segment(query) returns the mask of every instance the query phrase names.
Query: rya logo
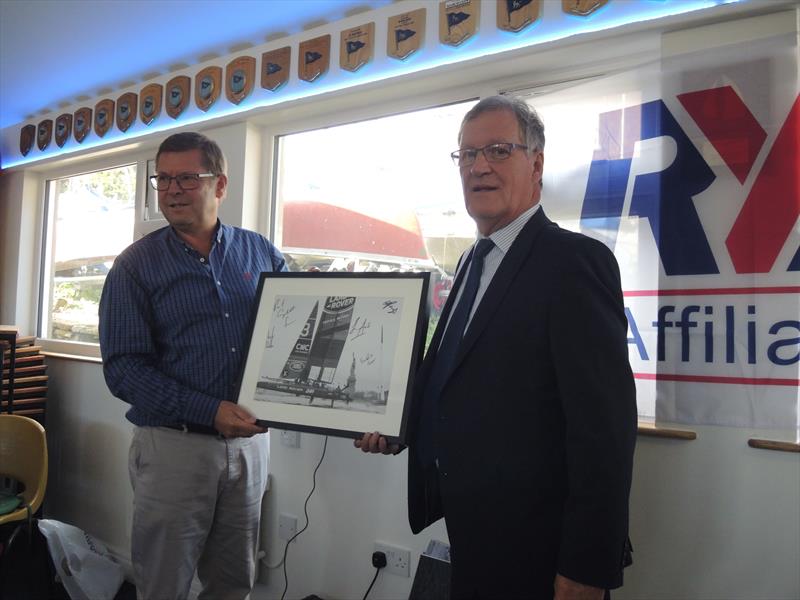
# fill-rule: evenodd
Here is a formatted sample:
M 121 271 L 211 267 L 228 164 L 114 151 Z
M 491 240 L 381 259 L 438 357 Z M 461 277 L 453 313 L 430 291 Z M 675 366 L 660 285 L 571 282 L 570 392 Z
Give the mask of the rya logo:
M 587 229 L 601 228 L 610 235 L 613 246 L 619 226 L 630 176 L 634 143 L 664 136 L 673 139 L 677 154 L 671 164 L 659 172 L 636 175 L 628 214 L 648 220 L 666 275 L 699 275 L 719 273 L 719 268 L 694 203 L 694 198 L 709 188 L 717 177 L 661 99 L 632 107 L 600 114 L 600 147 L 593 156 L 581 214 L 581 226 Z M 744 184 L 762 150 L 768 153 L 725 240 L 725 244 L 736 272 L 742 274 L 770 272 L 800 215 L 800 150 L 800 96 L 796 99 L 771 148 L 763 149 L 767 133 L 731 86 L 679 94 L 678 99 L 740 183 Z M 788 271 L 800 271 L 800 252 L 798 248 L 790 262 Z M 640 122 L 638 129 L 622 125 Z

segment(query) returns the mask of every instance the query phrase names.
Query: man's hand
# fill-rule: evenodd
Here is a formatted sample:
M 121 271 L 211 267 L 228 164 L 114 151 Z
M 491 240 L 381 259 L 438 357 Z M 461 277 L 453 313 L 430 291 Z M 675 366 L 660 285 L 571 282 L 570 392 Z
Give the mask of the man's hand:
M 386 439 L 377 432 L 365 433 L 361 439 L 354 440 L 354 446 L 361 449 L 364 453 L 380 453 L 386 455 L 399 453 L 400 448 L 399 444 L 389 444 Z
M 233 402 L 227 401 L 221 401 L 214 420 L 214 428 L 225 437 L 229 438 L 242 437 L 250 437 L 257 434 L 266 432 L 268 429 L 255 425 L 256 417 L 246 409 Z
M 555 589 L 554 600 L 603 600 L 605 593 L 603 589 L 585 585 L 557 574 L 555 579 L 554 586 Z

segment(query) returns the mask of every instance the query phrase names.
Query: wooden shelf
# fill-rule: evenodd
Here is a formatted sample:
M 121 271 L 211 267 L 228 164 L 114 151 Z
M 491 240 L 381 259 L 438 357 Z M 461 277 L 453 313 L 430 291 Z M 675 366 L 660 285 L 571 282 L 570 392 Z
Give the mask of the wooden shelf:
M 696 432 L 688 430 L 677 429 L 664 427 L 649 423 L 639 422 L 638 427 L 638 435 L 649 437 L 653 437 L 686 440 L 695 440 L 697 436 Z
M 796 442 L 752 438 L 748 440 L 748 445 L 753 448 L 776 451 L 794 452 L 796 453 L 800 452 L 800 443 Z

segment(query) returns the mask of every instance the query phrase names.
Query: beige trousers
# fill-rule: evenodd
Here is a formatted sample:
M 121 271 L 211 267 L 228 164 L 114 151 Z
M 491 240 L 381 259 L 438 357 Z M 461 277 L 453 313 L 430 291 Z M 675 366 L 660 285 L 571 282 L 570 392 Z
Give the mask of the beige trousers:
M 267 439 L 264 434 L 248 438 L 224 439 L 210 435 L 184 432 L 161 427 L 136 427 L 129 455 L 129 472 L 134 494 L 134 510 L 132 532 L 132 561 L 139 600 L 170 600 L 187 598 L 195 570 L 202 585 L 199 597 L 217 600 L 248 598 L 256 576 L 261 504 L 267 481 Z

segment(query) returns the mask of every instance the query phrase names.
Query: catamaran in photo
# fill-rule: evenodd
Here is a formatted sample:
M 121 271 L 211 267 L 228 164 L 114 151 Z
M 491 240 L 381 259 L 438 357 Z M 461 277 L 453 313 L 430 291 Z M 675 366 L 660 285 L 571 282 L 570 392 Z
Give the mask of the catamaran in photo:
M 384 382 L 384 325 L 386 320 L 392 321 L 398 309 L 398 301 L 394 299 L 362 298 L 351 296 L 328 296 L 314 301 L 305 321 L 287 354 L 285 342 L 283 348 L 285 360 L 278 376 L 268 376 L 263 370 L 256 385 L 255 399 L 276 402 L 371 412 L 384 412 L 388 395 L 388 381 Z M 276 304 L 272 317 L 273 321 L 288 327 L 294 322 L 295 308 L 309 302 L 282 297 Z M 266 345 L 265 364 L 275 363 L 276 355 L 282 349 L 276 344 L 275 327 L 273 322 Z

